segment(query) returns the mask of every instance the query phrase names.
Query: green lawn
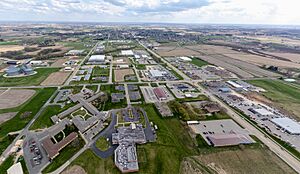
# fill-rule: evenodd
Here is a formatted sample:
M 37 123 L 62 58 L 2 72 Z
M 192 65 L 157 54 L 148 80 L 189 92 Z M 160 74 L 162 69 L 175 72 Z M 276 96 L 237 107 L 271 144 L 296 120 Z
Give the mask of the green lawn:
M 51 73 L 59 71 L 59 68 L 40 68 L 34 70 L 38 73 L 36 74 L 31 76 L 23 77 L 10 78 L 6 78 L 2 76 L 0 78 L 0 85 L 1 87 L 10 86 L 36 86 L 38 85 L 46 79 Z
M 84 144 L 84 140 L 82 138 L 78 137 L 77 140 L 75 140 L 70 144 L 66 146 L 63 150 L 61 150 L 59 155 L 41 172 L 44 173 L 48 173 L 52 172 L 58 168 L 62 165 L 73 156 L 82 148 L 83 148 Z M 86 161 L 90 161 L 90 159 L 86 159 Z M 76 143 L 74 142 L 77 141 Z
M 106 138 L 104 137 L 100 137 L 96 142 L 96 147 L 102 151 L 103 151 L 107 150 L 110 146 L 110 145 Z
M 86 88 L 91 90 L 95 92 L 97 91 L 98 87 L 97 85 L 89 85 L 91 86 L 86 86 Z
M 198 66 L 199 67 L 206 66 L 204 65 L 209 65 L 209 63 L 200 59 L 201 58 L 192 58 L 192 62 L 191 63 Z
M 0 166 L 0 173 L 5 174 L 6 174 L 6 172 L 14 163 L 14 158 L 11 154 L 9 157 L 5 159 L 5 160 Z
M 106 68 L 95 67 L 93 70 L 92 76 L 94 77 L 97 76 L 95 77 L 100 76 L 109 76 L 109 70 L 110 69 Z
M 0 45 L 16 45 L 19 43 L 16 41 L 3 41 L 5 42 L 0 42 Z
M 17 131 L 22 129 L 27 125 L 40 109 L 46 102 L 56 90 L 56 88 L 45 88 L 41 89 L 37 89 L 37 93 L 26 105 L 21 108 L 20 109 L 18 113 L 15 117 L 0 125 L 0 153 L 2 153 L 9 144 L 13 141 L 14 137 L 10 137 L 7 135 L 10 131 L 11 132 Z
M 53 125 L 53 123 L 50 118 L 51 117 L 59 113 L 60 113 L 61 109 L 62 108 L 58 105 L 50 105 L 52 106 L 47 106 L 43 112 L 41 114 L 35 121 L 32 125 L 31 124 L 30 130 L 43 129 L 49 127 Z
M 87 50 L 87 51 L 91 49 L 86 47 L 85 46 L 83 42 L 78 42 L 80 41 L 76 42 L 63 42 L 62 44 L 66 47 L 71 47 L 72 49 L 79 50 Z
M 262 94 L 266 97 L 272 101 L 273 101 L 273 104 L 286 110 L 293 114 L 296 119 L 300 120 L 300 89 L 296 87 L 291 86 L 282 82 L 278 80 L 252 80 L 248 82 L 256 86 L 264 88 L 267 91 Z

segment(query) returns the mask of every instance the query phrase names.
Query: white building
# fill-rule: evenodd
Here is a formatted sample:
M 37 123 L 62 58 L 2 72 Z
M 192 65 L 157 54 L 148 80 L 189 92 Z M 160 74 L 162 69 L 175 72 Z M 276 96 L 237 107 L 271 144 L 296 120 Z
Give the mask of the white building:
M 276 125 L 283 129 L 290 134 L 300 134 L 300 124 L 297 122 L 287 117 L 282 117 L 284 118 L 276 118 L 271 120 L 271 122 L 272 122 Z
M 122 50 L 121 53 L 123 56 L 133 56 L 134 54 L 132 50 Z
M 150 75 L 153 77 L 162 77 L 167 73 L 165 71 L 155 70 L 149 70 Z
M 100 64 L 105 63 L 105 55 L 93 55 L 89 58 L 88 63 L 89 64 Z
M 183 56 L 179 58 L 182 60 L 188 62 L 188 61 L 192 61 L 192 59 L 188 57 Z
M 20 162 L 17 163 L 13 165 L 7 170 L 7 174 L 23 174 L 23 171 L 22 166 Z

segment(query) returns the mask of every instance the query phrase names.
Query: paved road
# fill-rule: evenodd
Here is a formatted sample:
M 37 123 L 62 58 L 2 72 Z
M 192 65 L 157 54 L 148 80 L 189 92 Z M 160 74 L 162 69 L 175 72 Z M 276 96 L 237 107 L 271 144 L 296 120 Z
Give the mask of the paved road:
M 124 84 L 125 90 L 125 95 L 128 107 L 129 105 L 130 107 L 131 103 L 128 89 L 128 85 L 126 84 Z
M 113 83 L 113 60 L 112 59 L 110 64 L 110 70 L 109 70 L 110 72 L 109 72 L 109 80 L 108 81 L 109 84 Z M 112 58 L 113 59 L 113 58 Z
M 74 76 L 75 76 L 83 64 L 90 56 L 94 51 L 100 42 L 96 43 L 95 45 L 86 56 L 77 66 L 74 70 L 73 73 L 72 73 L 64 84 L 65 85 L 69 85 L 69 84 Z

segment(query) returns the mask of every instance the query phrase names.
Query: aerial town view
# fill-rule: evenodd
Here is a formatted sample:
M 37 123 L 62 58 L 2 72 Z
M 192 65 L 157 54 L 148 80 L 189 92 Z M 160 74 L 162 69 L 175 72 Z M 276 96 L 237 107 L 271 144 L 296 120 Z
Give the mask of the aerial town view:
M 300 15 L 296 8 L 299 3 L 292 0 L 257 0 L 255 5 L 235 0 L 222 1 L 214 0 L 153 0 L 149 1 L 111 0 L 88 1 L 78 0 L 1 0 L 0 5 L 0 174 L 118 174 L 125 173 L 158 174 L 289 174 L 300 173 Z

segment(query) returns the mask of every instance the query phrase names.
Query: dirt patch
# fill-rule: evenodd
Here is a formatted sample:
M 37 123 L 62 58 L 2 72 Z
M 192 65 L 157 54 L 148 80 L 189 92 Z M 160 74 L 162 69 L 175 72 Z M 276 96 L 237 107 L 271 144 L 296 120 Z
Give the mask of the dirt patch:
M 170 56 L 195 56 L 200 54 L 196 52 L 189 49 L 183 48 L 184 47 L 168 46 L 163 46 L 161 47 L 157 47 L 159 48 L 155 51 L 161 56 L 167 57 Z
M 63 64 L 70 59 L 67 58 L 63 58 L 65 59 L 60 59 L 56 60 L 52 65 L 51 63 L 51 67 L 63 67 Z
M 66 81 L 69 76 L 71 72 L 55 72 L 51 74 L 41 83 L 41 86 L 56 85 L 61 85 Z
M 296 63 L 300 63 L 300 54 L 288 53 L 271 52 L 264 52 L 264 53 L 280 57 L 285 58 L 291 61 Z
M 120 70 L 114 70 L 115 80 L 117 82 L 122 82 L 124 81 L 124 77 L 127 75 L 135 75 L 134 71 L 131 69 L 122 69 Z
M 257 101 L 263 103 L 267 105 L 271 105 L 273 102 L 265 97 L 257 93 L 253 92 L 248 92 L 250 93 L 246 93 L 245 95 L 248 99 Z
M 22 90 L 10 89 L 8 90 L 1 90 L 0 93 L 0 109 L 13 108 L 18 106 L 24 103 L 34 95 L 36 91 L 34 90 Z
M 68 168 L 64 171 L 60 174 L 87 174 L 84 169 L 80 166 L 76 165 L 72 166 Z
M 9 112 L 11 113 L 6 113 L 0 114 L 0 125 L 5 122 L 9 120 L 14 117 L 17 113 L 18 112 Z
M 1 45 L 0 48 L 0 53 L 6 52 L 9 51 L 20 51 L 24 49 L 24 46 L 14 45 Z

